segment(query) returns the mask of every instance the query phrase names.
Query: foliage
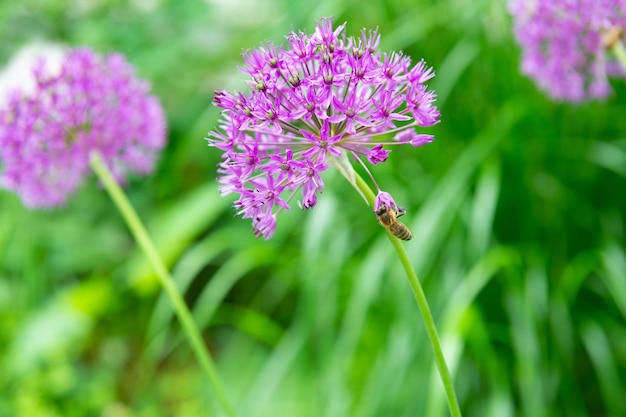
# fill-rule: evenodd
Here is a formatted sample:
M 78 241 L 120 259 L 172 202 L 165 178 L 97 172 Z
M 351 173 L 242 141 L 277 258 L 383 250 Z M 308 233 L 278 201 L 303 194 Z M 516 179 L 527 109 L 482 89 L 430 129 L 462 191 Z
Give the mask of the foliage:
M 348 0 L 297 3 L 286 0 L 81 2 L 28 0 L 0 3 L 0 62 L 5 63 L 24 44 L 37 39 L 124 53 L 163 101 L 170 127 L 169 143 L 153 178 L 131 180 L 128 195 L 149 227 L 202 329 L 240 416 L 439 416 L 447 413 L 425 332 L 403 273 L 371 209 L 337 172 L 324 172 L 325 189 L 315 210 L 285 212 L 271 241 L 256 240 L 247 222 L 233 216 L 230 200 L 219 197 L 214 175 L 220 154 L 202 139 L 214 126 L 220 111 L 211 104 L 213 90 L 238 88 L 242 78 L 237 72 L 241 51 L 269 39 L 279 44 L 292 26 L 310 32 L 318 18 L 331 15 L 347 25 L 348 35 L 358 35 L 363 27 L 380 27 L 382 51 L 401 49 L 416 60 L 423 57 L 438 73 L 429 85 L 437 91 L 443 122 L 430 130 L 436 141 L 422 148 L 395 151 L 375 173 L 378 183 L 408 210 L 403 220 L 416 237 L 405 245 L 421 278 L 437 323 L 465 416 L 625 415 L 626 380 L 626 248 L 624 244 L 626 153 L 625 85 L 614 83 L 615 94 L 606 102 L 573 105 L 551 102 L 519 73 L 520 53 L 514 42 L 506 7 L 501 1 L 385 1 L 365 3 Z M 214 416 L 219 410 L 155 278 L 104 191 L 96 185 L 81 190 L 64 210 L 27 212 L 14 194 L 0 194 L 0 416 Z

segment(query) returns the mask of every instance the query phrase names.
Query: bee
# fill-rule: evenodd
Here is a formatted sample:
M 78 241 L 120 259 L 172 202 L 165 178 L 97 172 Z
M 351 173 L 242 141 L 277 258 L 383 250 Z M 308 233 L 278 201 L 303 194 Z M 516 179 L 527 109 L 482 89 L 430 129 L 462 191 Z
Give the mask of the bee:
M 376 217 L 379 224 L 387 229 L 396 237 L 402 240 L 408 241 L 413 237 L 412 233 L 407 226 L 396 220 L 407 212 L 402 208 L 394 209 L 382 204 L 376 212 Z

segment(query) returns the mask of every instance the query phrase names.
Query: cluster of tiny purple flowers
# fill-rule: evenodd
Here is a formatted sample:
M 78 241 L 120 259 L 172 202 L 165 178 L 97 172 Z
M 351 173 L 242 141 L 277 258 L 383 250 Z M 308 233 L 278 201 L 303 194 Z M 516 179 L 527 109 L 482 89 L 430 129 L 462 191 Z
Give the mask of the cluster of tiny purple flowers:
M 269 239 L 275 231 L 277 214 L 283 210 L 289 210 L 291 201 L 301 189 L 300 206 L 305 209 L 313 208 L 325 185 L 320 174 L 332 165 L 342 165 L 338 161 L 351 156 L 364 166 L 363 157 L 374 165 L 386 161 L 390 152 L 385 146 L 408 144 L 420 146 L 433 141 L 433 136 L 416 132 L 416 127 L 427 127 L 438 123 L 440 114 L 434 103 L 436 96 L 425 84 L 435 74 L 422 60 L 411 68 L 411 59 L 401 53 L 378 53 L 380 38 L 377 30 L 363 31 L 360 38 L 345 37 L 345 24 L 333 29 L 332 17 L 320 20 L 313 35 L 292 31 L 287 37 L 288 47 L 276 46 L 270 42 L 259 48 L 244 53 L 245 66 L 240 70 L 251 77 L 249 94 L 217 91 L 213 102 L 223 110 L 218 129 L 209 133 L 208 143 L 224 151 L 218 170 L 221 194 L 240 194 L 234 205 L 240 215 L 251 219 L 255 234 Z M 385 192 L 382 199 L 391 206 L 396 204 Z
M 623 68 L 619 66 L 609 50 L 612 43 L 620 41 L 626 28 L 626 0 L 556 0 L 548 1 L 526 0 L 511 0 L 510 10 L 514 18 L 514 30 L 516 37 L 522 48 L 522 72 L 531 78 L 554 99 L 578 102 L 585 100 L 605 98 L 611 91 L 608 76 L 624 77 L 626 74 Z
M 61 206 L 81 184 L 90 171 L 89 160 L 92 152 L 97 151 L 118 181 L 123 182 L 129 173 L 147 174 L 152 171 L 158 151 L 164 146 L 166 139 L 165 117 L 159 99 L 148 94 L 150 86 L 147 82 L 136 78 L 134 69 L 120 53 L 101 57 L 87 48 L 66 51 L 58 71 L 53 71 L 44 59 L 39 59 L 32 69 L 34 85 L 32 89 L 16 89 L 8 95 L 5 106 L 0 109 L 0 161 L 2 168 L 0 175 L 0 186 L 17 193 L 28 208 Z

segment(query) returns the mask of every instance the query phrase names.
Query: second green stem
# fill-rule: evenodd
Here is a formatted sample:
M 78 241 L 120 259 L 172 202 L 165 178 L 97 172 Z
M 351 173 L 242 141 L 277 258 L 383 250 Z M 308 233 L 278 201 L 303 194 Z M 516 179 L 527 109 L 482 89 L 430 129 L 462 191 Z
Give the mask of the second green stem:
M 192 316 L 181 294 L 164 264 L 138 215 L 119 185 L 103 162 L 98 152 L 92 154 L 90 163 L 92 168 L 102 183 L 125 220 L 135 239 L 144 252 L 160 281 L 179 319 L 194 352 L 213 389 L 222 408 L 228 417 L 234 417 L 235 413 L 228 399 L 212 359 L 208 352 Z

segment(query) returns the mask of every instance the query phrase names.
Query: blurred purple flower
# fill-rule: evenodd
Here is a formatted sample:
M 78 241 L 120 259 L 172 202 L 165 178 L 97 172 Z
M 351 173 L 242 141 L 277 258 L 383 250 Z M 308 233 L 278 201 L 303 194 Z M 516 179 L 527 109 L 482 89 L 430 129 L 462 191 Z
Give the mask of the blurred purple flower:
M 277 213 L 290 208 L 289 202 L 302 190 L 301 207 L 306 209 L 316 206 L 317 196 L 325 187 L 320 174 L 332 165 L 340 167 L 345 176 L 347 155 L 364 164 L 362 157 L 374 165 L 386 161 L 390 152 L 382 147 L 408 144 L 420 146 L 432 141 L 433 136 L 415 133 L 415 128 L 431 126 L 439 122 L 439 110 L 434 106 L 435 94 L 424 85 L 435 73 L 422 61 L 410 68 L 411 59 L 401 53 L 381 53 L 377 51 L 380 40 L 379 32 L 363 30 L 360 38 L 346 37 L 343 24 L 333 29 L 332 17 L 320 20 L 313 35 L 291 32 L 287 37 L 288 47 L 276 46 L 270 42 L 243 55 L 245 65 L 241 71 L 249 75 L 251 91 L 247 94 L 219 91 L 215 93 L 214 103 L 223 110 L 218 129 L 208 133 L 209 144 L 224 151 L 218 171 L 222 194 L 240 194 L 235 206 L 243 218 L 251 218 L 255 234 L 269 239 L 274 234 Z
M 64 54 L 58 71 L 53 71 L 45 60 L 39 59 L 32 69 L 33 77 L 33 88 L 14 89 L 9 94 L 4 105 L 0 106 L 0 162 L 2 166 L 0 186 L 18 193 L 26 207 L 52 207 L 64 204 L 66 200 L 81 184 L 90 173 L 89 159 L 92 151 L 100 152 L 104 161 L 121 183 L 129 173 L 149 174 L 152 170 L 156 156 L 166 142 L 166 129 L 164 113 L 157 98 L 148 94 L 150 84 L 137 78 L 133 68 L 120 53 L 102 57 L 87 49 L 73 49 Z
M 522 48 L 522 72 L 531 78 L 554 99 L 576 102 L 606 97 L 611 91 L 607 76 L 625 77 L 626 73 L 617 63 L 608 50 L 610 34 L 621 35 L 626 27 L 626 0 L 553 0 L 549 1 L 529 0 L 510 0 L 510 10 L 514 18 L 514 30 L 516 37 Z

